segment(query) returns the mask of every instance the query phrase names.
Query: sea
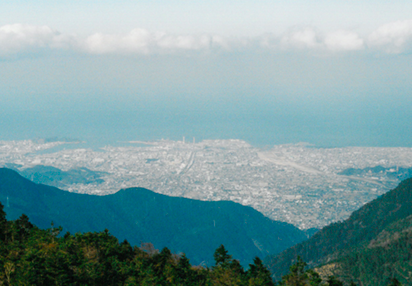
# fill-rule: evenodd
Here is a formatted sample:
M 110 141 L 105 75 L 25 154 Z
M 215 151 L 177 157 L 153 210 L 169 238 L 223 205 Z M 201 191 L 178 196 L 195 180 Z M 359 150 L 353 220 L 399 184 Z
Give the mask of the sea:
M 187 102 L 170 100 L 139 103 L 135 101 L 131 107 L 125 103 L 114 106 L 92 105 L 79 109 L 61 107 L 53 109 L 34 108 L 3 110 L 0 115 L 0 140 L 18 140 L 48 138 L 67 138 L 84 142 L 82 146 L 97 148 L 110 145 L 115 146 L 127 145 L 127 141 L 151 141 L 165 139 L 174 140 L 199 141 L 207 139 L 242 139 L 256 147 L 269 148 L 275 145 L 305 142 L 315 147 L 329 148 L 350 146 L 405 147 L 412 147 L 412 112 L 409 105 L 384 108 L 380 103 L 354 104 L 342 102 L 334 104 L 311 104 L 306 101 L 301 103 L 257 101 L 250 99 L 239 102 L 233 101 L 203 100 L 198 102 L 192 101 Z

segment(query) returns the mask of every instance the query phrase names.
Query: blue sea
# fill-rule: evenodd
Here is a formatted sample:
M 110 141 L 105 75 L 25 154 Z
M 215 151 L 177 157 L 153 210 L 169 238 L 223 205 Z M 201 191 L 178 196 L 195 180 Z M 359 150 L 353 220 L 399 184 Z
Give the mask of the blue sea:
M 146 141 L 164 139 L 181 140 L 183 136 L 190 142 L 194 136 L 197 142 L 206 139 L 242 139 L 255 146 L 262 147 L 291 143 L 306 142 L 318 147 L 367 146 L 393 147 L 397 146 L 412 147 L 412 107 L 410 102 L 395 104 L 382 101 L 371 102 L 347 101 L 321 103 L 308 100 L 293 101 L 256 100 L 250 97 L 240 101 L 234 100 L 205 99 L 201 100 L 174 100 L 169 98 L 164 100 L 150 100 L 117 103 L 113 102 L 98 102 L 79 108 L 61 106 L 53 108 L 4 109 L 0 116 L 0 140 L 17 140 L 55 137 L 76 139 L 86 142 L 87 146 L 98 147 L 109 145 L 123 145 L 125 141 L 136 140 Z

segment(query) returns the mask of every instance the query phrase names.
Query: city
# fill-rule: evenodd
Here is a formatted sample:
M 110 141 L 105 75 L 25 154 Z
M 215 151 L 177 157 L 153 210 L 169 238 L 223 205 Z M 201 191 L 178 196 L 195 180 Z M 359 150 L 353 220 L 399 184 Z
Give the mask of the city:
M 96 150 L 87 148 L 77 148 L 73 142 L 47 142 L 43 140 L 25 140 L 23 141 L 0 141 L 0 166 L 14 167 L 20 171 L 37 165 L 50 166 L 66 171 L 71 169 L 86 168 L 95 172 L 106 172 L 102 175 L 103 183 L 80 184 L 75 182 L 63 189 L 73 192 L 98 195 L 105 195 L 130 187 L 143 187 L 165 195 L 185 197 L 200 200 L 228 200 L 252 207 L 272 219 L 291 223 L 302 229 L 320 228 L 332 222 L 346 219 L 352 212 L 371 200 L 397 186 L 399 182 L 397 175 L 400 168 L 412 168 L 412 148 L 347 147 L 343 148 L 315 148 L 307 143 L 279 145 L 264 149 L 254 147 L 242 140 L 206 140 L 199 142 L 193 142 L 162 140 L 151 142 L 131 141 L 124 147 L 107 146 Z M 378 166 L 382 167 L 379 172 L 366 171 L 350 176 L 344 172 L 351 168 L 360 170 Z M 64 148 L 70 145 L 75 148 Z

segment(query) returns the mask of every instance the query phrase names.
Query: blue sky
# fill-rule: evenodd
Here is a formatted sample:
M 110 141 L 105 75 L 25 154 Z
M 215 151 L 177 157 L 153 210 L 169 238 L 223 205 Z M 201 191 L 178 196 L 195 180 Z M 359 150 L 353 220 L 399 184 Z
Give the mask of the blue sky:
M 123 121 L 150 121 L 150 128 L 129 136 L 157 139 L 164 134 L 173 139 L 192 133 L 205 137 L 222 138 L 235 136 L 250 141 L 259 136 L 258 144 L 272 144 L 307 141 L 321 145 L 327 139 L 326 145 L 389 145 L 412 146 L 412 135 L 409 135 L 412 85 L 412 1 L 208 1 L 9 1 L 0 3 L 0 107 L 4 115 L 0 123 L 5 139 L 69 135 L 75 137 L 93 134 L 100 137 L 130 133 Z M 108 118 L 115 123 L 111 131 L 103 130 L 106 124 L 98 125 Z M 133 114 L 133 109 L 140 112 L 146 108 L 152 111 L 143 118 Z M 78 117 L 97 122 L 83 127 Z M 30 114 L 28 118 L 44 118 L 44 120 L 16 120 Z M 91 113 L 96 114 L 92 119 L 84 116 Z M 76 126 L 83 130 L 76 135 Z M 127 118 L 115 115 L 130 114 Z

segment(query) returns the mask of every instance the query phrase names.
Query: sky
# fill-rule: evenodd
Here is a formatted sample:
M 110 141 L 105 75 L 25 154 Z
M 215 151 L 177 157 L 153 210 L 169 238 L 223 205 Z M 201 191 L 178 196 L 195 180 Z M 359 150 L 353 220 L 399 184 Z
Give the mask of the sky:
M 157 140 L 162 138 L 174 140 L 194 136 L 200 139 L 242 139 L 259 146 L 303 142 L 308 142 L 320 146 L 412 146 L 412 71 L 412 1 L 327 1 L 272 1 L 216 0 L 206 1 L 164 1 L 160 0 L 144 1 L 20 1 L 0 2 L 0 140 L 16 140 L 59 136 L 77 138 L 98 144 L 112 144 L 126 140 Z

